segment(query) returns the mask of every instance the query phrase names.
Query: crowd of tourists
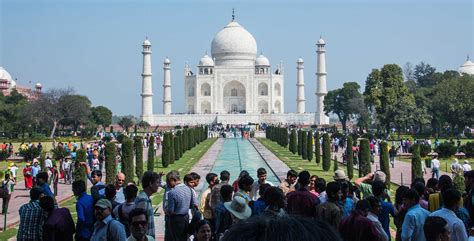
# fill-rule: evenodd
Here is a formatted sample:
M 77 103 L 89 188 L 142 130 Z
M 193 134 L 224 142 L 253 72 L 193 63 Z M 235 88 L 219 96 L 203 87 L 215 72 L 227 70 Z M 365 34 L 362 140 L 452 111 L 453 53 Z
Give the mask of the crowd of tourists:
M 144 173 L 139 186 L 134 183 L 125 183 L 125 176 L 122 172 L 116 176 L 114 184 L 105 185 L 102 179 L 102 172 L 88 168 L 88 178 L 92 186 L 88 195 L 85 181 L 77 180 L 72 183 L 72 190 L 77 199 L 76 207 L 77 219 L 73 220 L 69 210 L 65 208 L 59 208 L 48 184 L 48 172 L 39 172 L 36 176 L 36 186 L 30 190 L 30 202 L 19 208 L 20 222 L 17 240 L 155 240 L 158 228 L 164 231 L 165 240 L 175 241 L 196 240 L 200 241 L 215 240 L 334 240 L 360 241 L 375 240 L 467 240 L 473 224 L 470 219 L 474 214 L 474 171 L 465 172 L 465 192 L 461 193 L 454 185 L 450 176 L 442 175 L 439 179 L 431 178 L 426 182 L 421 178 L 414 180 L 410 187 L 401 186 L 396 189 L 394 197 L 386 185 L 385 174 L 379 170 L 350 182 L 342 169 L 335 171 L 332 180 L 327 180 L 305 171 L 297 172 L 290 169 L 282 183 L 271 183 L 266 180 L 267 170 L 258 168 L 255 181 L 247 171 L 243 171 L 236 177 L 225 170 L 218 174 L 209 172 L 205 177 L 205 189 L 196 191 L 202 177 L 194 172 L 181 176 L 179 172 L 174 170 L 166 174 L 148 171 Z M 152 202 L 152 197 L 160 188 L 164 188 L 163 205 L 165 226 L 157 226 L 154 220 L 156 206 Z M 392 219 L 396 229 L 389 226 Z

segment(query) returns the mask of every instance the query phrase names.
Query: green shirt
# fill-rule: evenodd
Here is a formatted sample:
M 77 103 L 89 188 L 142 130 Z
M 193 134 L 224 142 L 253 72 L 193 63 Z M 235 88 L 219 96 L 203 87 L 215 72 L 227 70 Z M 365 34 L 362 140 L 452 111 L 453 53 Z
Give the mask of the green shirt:
M 372 189 L 372 184 L 362 183 L 359 185 L 359 189 L 362 194 L 362 198 L 364 198 L 364 199 L 368 197 L 373 196 Z M 391 193 L 389 189 L 385 189 L 385 192 L 390 198 L 391 194 Z

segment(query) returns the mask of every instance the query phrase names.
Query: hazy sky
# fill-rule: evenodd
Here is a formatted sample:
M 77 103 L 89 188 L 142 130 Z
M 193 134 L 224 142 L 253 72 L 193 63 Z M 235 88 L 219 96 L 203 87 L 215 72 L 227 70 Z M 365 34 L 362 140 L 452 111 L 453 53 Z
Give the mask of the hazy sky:
M 207 50 L 209 54 L 212 38 L 231 20 L 232 8 L 235 8 L 236 20 L 256 38 L 259 54 L 262 50 L 274 68 L 282 60 L 285 68 L 285 111 L 296 112 L 296 60 L 300 56 L 305 60 L 306 111 L 315 112 L 316 70 L 315 44 L 321 34 L 326 41 L 327 56 L 328 90 L 340 88 L 345 81 L 357 81 L 363 88 L 366 77 L 372 68 L 379 68 L 388 63 L 404 64 L 409 61 L 415 64 L 423 60 L 441 71 L 458 68 L 466 59 L 467 54 L 474 55 L 473 0 L 419 1 L 400 0 L 330 1 L 225 1 L 221 0 L 207 1 L 161 0 L 145 1 L 114 1 L 96 0 L 82 1 L 0 0 L 0 64 L 22 85 L 41 82 L 45 89 L 73 87 L 79 94 L 88 95 L 94 106 L 101 105 L 109 107 L 115 115 L 132 114 L 138 116 L 141 110 L 141 71 L 142 65 L 141 44 L 147 35 L 153 45 L 152 65 L 154 101 L 154 113 L 162 113 L 163 60 L 167 55 L 171 60 L 173 112 L 184 112 L 183 68 L 187 61 L 194 67 Z

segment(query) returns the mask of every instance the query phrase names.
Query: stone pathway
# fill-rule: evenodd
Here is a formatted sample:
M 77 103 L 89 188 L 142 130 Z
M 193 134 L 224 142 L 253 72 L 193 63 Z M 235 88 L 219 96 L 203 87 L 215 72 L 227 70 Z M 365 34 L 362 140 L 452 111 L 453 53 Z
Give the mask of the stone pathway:
M 255 147 L 257 151 L 264 160 L 272 170 L 275 174 L 281 181 L 285 179 L 288 171 L 290 168 L 274 154 L 270 151 L 264 146 L 258 140 L 254 138 L 250 138 L 252 139 L 249 139 L 250 143 Z

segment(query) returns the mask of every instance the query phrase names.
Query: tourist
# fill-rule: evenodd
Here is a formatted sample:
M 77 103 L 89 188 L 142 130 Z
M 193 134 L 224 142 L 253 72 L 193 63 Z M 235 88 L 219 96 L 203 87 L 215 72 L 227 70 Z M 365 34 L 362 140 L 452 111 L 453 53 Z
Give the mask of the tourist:
M 405 216 L 408 210 L 407 209 L 403 204 L 403 198 L 405 195 L 405 193 L 410 189 L 406 186 L 401 186 L 396 190 L 395 197 L 395 201 L 394 206 L 395 212 L 395 216 L 393 221 L 396 227 L 396 239 L 397 241 L 401 240 L 401 236 L 403 223 Z
M 315 207 L 317 203 L 317 197 L 308 191 L 308 186 L 310 177 L 310 173 L 307 171 L 301 171 L 298 176 L 298 183 L 299 187 L 295 191 L 288 193 L 286 197 L 287 199 L 287 210 L 289 214 L 293 215 L 297 215 L 309 217 L 315 217 L 316 215 L 315 211 Z
M 381 234 L 377 230 L 372 221 L 367 218 L 368 212 L 371 207 L 368 200 L 361 200 L 357 202 L 357 203 L 355 208 L 348 217 L 344 218 L 341 222 L 339 229 L 341 235 L 345 241 L 362 241 L 377 240 L 381 240 Z
M 16 180 L 12 179 L 9 173 L 5 173 L 4 175 L 4 179 L 2 182 L 3 193 L 2 198 L 3 199 L 2 203 L 2 207 L 1 214 L 3 214 L 8 211 L 9 202 L 14 189 L 15 181 Z
M 311 193 L 318 197 L 319 195 L 319 194 L 316 190 L 316 182 L 318 178 L 318 176 L 314 175 L 313 174 L 310 178 L 310 183 L 308 187 L 308 189 L 310 192 Z
M 367 217 L 373 224 L 376 228 L 380 238 L 379 240 L 385 241 L 389 240 L 388 236 L 382 226 L 381 222 L 380 222 L 378 217 L 381 213 L 381 208 L 382 210 L 380 198 L 379 200 L 376 196 L 370 196 L 365 200 L 369 201 L 370 207 Z
M 125 181 L 125 175 L 121 172 L 117 174 L 115 178 L 115 184 L 116 194 L 114 200 L 116 202 L 120 204 L 124 203 L 125 201 L 124 188 L 123 188 Z
M 465 189 L 467 193 L 464 200 L 464 205 L 468 212 L 471 219 L 474 219 L 474 202 L 471 200 L 474 200 L 474 170 L 472 170 L 465 173 L 464 172 L 465 184 Z M 472 223 L 470 227 L 474 226 L 473 225 Z M 474 222 L 470 222 L 473 223 L 474 223 Z
M 33 186 L 33 182 L 32 169 L 31 164 L 28 162 L 27 161 L 25 168 L 23 170 L 24 181 L 25 187 L 26 190 L 30 190 Z
M 62 163 L 62 168 L 64 175 L 64 183 L 66 184 L 70 184 L 72 179 L 71 172 L 71 162 L 68 158 L 68 160 L 64 160 Z M 73 158 L 72 156 L 72 152 L 71 154 L 71 158 Z
M 73 236 L 75 232 L 75 225 L 70 212 L 68 208 L 56 208 L 54 199 L 49 196 L 43 196 L 39 202 L 40 207 L 47 213 L 47 218 L 43 226 L 43 232 L 42 236 L 43 240 L 49 240 L 53 241 L 58 240 L 73 240 Z
M 317 195 L 316 195 L 318 198 L 320 203 L 323 203 L 327 201 L 326 188 L 326 182 L 324 178 L 318 177 L 315 184 L 316 186 L 316 191 Z
M 131 234 L 128 238 L 127 241 L 153 241 L 155 240 L 152 236 L 148 235 L 147 236 L 148 226 L 149 221 L 145 209 L 135 208 L 128 214 L 129 218 L 128 223 L 130 224 L 130 228 Z
M 443 204 L 443 208 L 430 214 L 430 216 L 436 216 L 444 218 L 448 224 L 448 229 L 451 237 L 451 241 L 468 241 L 468 236 L 463 221 L 456 216 L 456 213 L 459 208 L 459 204 L 461 200 L 461 194 L 457 189 L 452 188 L 442 191 Z
M 256 201 L 259 197 L 259 193 L 258 195 L 259 190 L 259 186 L 264 184 L 268 184 L 272 186 L 274 185 L 270 182 L 266 181 L 267 176 L 267 172 L 265 168 L 258 168 L 257 170 L 257 174 L 258 180 L 252 184 L 251 188 L 250 195 L 251 200 Z
M 33 186 L 36 186 L 37 185 L 37 181 L 36 179 L 37 175 L 41 170 L 41 169 L 38 165 L 38 160 L 34 159 L 33 161 L 32 172 L 33 182 Z
M 116 195 L 116 188 L 114 184 L 107 184 L 105 188 L 105 199 L 109 200 L 111 202 L 112 206 L 112 207 L 111 211 L 120 204 L 114 200 Z
M 453 186 L 453 182 L 450 176 L 446 175 L 441 175 L 438 181 L 438 191 L 429 195 L 428 200 L 428 211 L 433 212 L 439 209 L 442 205 L 441 196 L 441 192 L 440 194 L 439 190 L 443 190 L 446 186 L 447 187 Z
M 208 173 L 206 176 L 206 181 L 208 184 L 208 188 L 202 192 L 201 197 L 201 199 L 199 205 L 199 210 L 203 215 L 204 219 L 206 219 L 213 227 L 213 212 L 210 206 L 211 191 L 214 186 L 219 183 L 219 180 L 217 174 L 213 173 Z
M 333 177 L 334 181 L 339 182 L 349 181 L 348 180 L 348 178 L 343 170 L 342 170 L 339 169 L 334 172 L 334 176 Z
M 50 168 L 51 176 L 53 187 L 54 196 L 56 197 L 58 194 L 58 190 L 59 174 L 59 170 L 57 169 L 55 164 Z
M 234 191 L 235 193 L 239 191 L 239 186 L 238 184 L 240 179 L 244 176 L 249 176 L 249 174 L 246 170 L 242 170 L 239 175 L 237 179 L 233 182 L 232 187 L 233 185 Z
M 93 199 L 90 195 L 86 193 L 86 183 L 81 180 L 77 180 L 72 183 L 72 188 L 74 196 L 77 198 L 76 206 L 77 218 L 76 228 L 76 232 L 75 241 L 84 241 L 89 240 L 91 236 L 93 231 L 94 220 L 94 214 Z
M 343 209 L 343 218 L 344 218 L 350 215 L 350 214 L 354 208 L 355 201 L 356 201 L 354 197 L 353 198 L 352 186 L 351 182 L 347 181 L 340 181 L 342 195 L 340 203 Z
M 436 216 L 430 216 L 426 218 L 423 228 L 426 240 L 427 241 L 453 241 L 450 238 L 449 228 L 448 223 L 444 218 Z
M 143 189 L 139 194 L 135 200 L 135 208 L 141 208 L 145 210 L 148 217 L 148 229 L 147 234 L 155 238 L 154 212 L 150 196 L 157 192 L 161 184 L 161 175 L 155 172 L 150 171 L 146 171 L 142 176 L 142 180 L 141 184 Z
M 219 239 L 224 232 L 231 226 L 233 222 L 232 217 L 230 213 L 225 207 L 224 203 L 233 201 L 232 200 L 232 196 L 233 190 L 232 186 L 228 185 L 225 185 L 220 188 L 220 193 L 221 199 L 220 203 L 216 206 L 215 211 L 215 216 L 214 214 L 215 220 L 215 227 L 214 231 L 215 237 L 216 237 L 218 241 Z
M 16 164 L 17 163 L 10 163 L 9 170 L 11 174 L 11 176 L 15 182 L 17 179 L 17 177 L 16 179 L 17 175 L 16 176 L 18 168 Z
M 387 236 L 389 241 L 391 240 L 390 225 L 390 216 L 395 217 L 395 209 L 393 205 L 390 201 L 384 201 L 388 198 L 384 197 L 386 196 L 385 191 L 386 187 L 385 184 L 379 181 L 374 181 L 372 184 L 372 192 L 375 197 L 379 200 L 380 200 L 381 208 L 380 214 L 378 215 L 378 219 L 380 222 L 384 231 Z
M 264 192 L 263 195 L 264 195 L 264 199 L 266 206 L 262 214 L 264 215 L 271 216 L 280 217 L 286 215 L 285 208 L 286 208 L 285 195 L 284 195 L 282 190 L 276 187 L 268 186 Z M 253 214 L 253 209 L 252 211 L 252 216 Z
M 250 203 L 249 207 L 250 206 L 252 210 L 252 216 L 260 215 L 267 207 L 266 200 L 264 196 L 266 191 L 269 187 L 272 187 L 268 184 L 262 184 L 264 185 L 260 185 L 259 191 L 259 195 L 260 197 L 255 201 L 251 203 Z
M 214 213 L 216 207 L 218 206 L 221 201 L 220 189 L 225 185 L 229 185 L 230 175 L 230 174 L 227 170 L 223 170 L 220 174 L 220 182 L 213 187 L 211 191 L 211 194 L 210 205 Z
M 171 190 L 178 184 L 180 183 L 180 175 L 178 171 L 174 170 L 173 170 L 166 174 L 166 184 L 164 188 L 163 203 L 163 210 L 165 213 L 166 215 L 167 211 L 168 195 Z M 165 216 L 165 224 L 166 222 L 167 216 Z
M 241 197 L 245 200 L 247 204 L 251 201 L 252 201 L 249 195 L 250 192 L 252 188 L 252 185 L 254 182 L 253 178 L 248 175 L 243 175 L 245 176 L 240 177 L 238 183 L 238 187 L 239 187 L 237 192 L 235 192 L 234 197 Z
M 50 169 L 53 165 L 52 161 L 49 156 L 47 156 L 44 164 L 46 165 L 44 166 L 48 169 Z
M 424 197 L 425 191 L 425 185 L 421 182 L 416 182 L 412 185 L 412 189 L 416 190 L 418 193 L 420 197 L 419 203 L 421 207 L 427 210 L 428 210 L 428 201 L 426 201 Z
M 44 195 L 53 197 L 54 199 L 54 195 L 50 188 L 47 181 L 48 179 L 48 173 L 44 172 L 39 172 L 36 177 L 37 181 L 37 185 L 43 189 L 43 191 Z
M 109 200 L 105 199 L 100 199 L 94 206 L 94 215 L 97 221 L 94 225 L 94 230 L 91 237 L 91 241 L 100 241 L 105 240 L 123 241 L 127 240 L 126 234 L 123 225 L 118 221 L 113 219 L 111 214 L 112 210 L 112 204 Z
M 425 239 L 423 230 L 423 226 L 425 219 L 429 216 L 429 212 L 421 207 L 419 204 L 419 195 L 416 190 L 410 189 L 405 194 L 403 198 L 403 204 L 408 210 L 403 221 L 401 237 L 403 241 L 424 241 Z
M 332 227 L 322 220 L 315 220 L 294 216 L 283 216 L 278 218 L 263 216 L 249 219 L 240 225 L 235 225 L 225 233 L 221 241 L 272 241 L 276 240 L 321 241 L 342 241 L 341 237 Z
M 224 203 L 225 208 L 231 213 L 232 220 L 234 225 L 241 222 L 242 221 L 247 219 L 251 216 L 252 212 L 251 208 L 248 206 L 245 199 L 239 196 L 234 196 L 234 198 L 232 201 Z
M 470 164 L 468 160 L 465 160 L 463 166 L 462 164 L 462 168 L 463 172 L 471 171 L 471 169 L 472 169 Z
M 326 221 L 331 225 L 337 230 L 339 226 L 343 214 L 342 207 L 337 204 L 341 199 L 342 195 L 340 183 L 336 182 L 329 182 L 326 189 L 327 197 L 327 202 L 321 204 L 316 207 L 316 217 Z
M 124 193 L 126 201 L 113 209 L 113 216 L 124 225 L 127 237 L 128 236 L 130 236 L 129 221 L 129 214 L 135 207 L 135 200 L 137 196 L 138 190 L 137 186 L 133 185 L 127 185 L 124 189 Z
M 394 168 L 395 159 L 397 155 L 398 151 L 399 148 L 396 149 L 394 145 L 392 145 L 389 151 L 389 157 L 392 168 Z
M 368 197 L 373 195 L 372 194 L 371 182 L 376 181 L 380 181 L 384 183 L 385 183 L 386 179 L 386 176 L 384 172 L 380 171 L 376 171 L 375 173 L 370 173 L 363 177 L 357 178 L 354 182 L 355 186 L 361 191 L 363 199 Z M 387 191 L 387 195 L 390 196 L 390 194 L 389 190 L 385 190 Z
M 209 241 L 212 239 L 212 235 L 211 226 L 208 221 L 204 220 L 201 220 L 195 225 L 194 230 L 194 241 Z
M 289 170 L 287 173 L 287 178 L 283 181 L 281 182 L 280 187 L 282 189 L 283 193 L 285 196 L 290 192 L 294 191 L 298 174 L 295 170 Z
M 105 190 L 106 184 L 101 181 L 102 179 L 102 172 L 98 170 L 90 171 L 90 168 L 87 168 L 87 176 L 89 180 L 92 184 L 91 191 L 91 196 L 93 197 L 94 201 L 95 202 L 96 202 L 100 199 L 105 198 Z
M 46 216 L 39 204 L 39 199 L 44 196 L 42 187 L 35 187 L 30 190 L 30 202 L 21 206 L 19 210 L 20 221 L 17 236 L 18 241 L 42 240 L 43 226 Z
M 185 177 L 188 181 L 188 186 L 182 183 L 177 184 L 168 194 L 166 213 L 168 217 L 165 232 L 165 240 L 185 241 L 187 239 L 187 235 L 186 230 L 188 230 L 189 218 L 188 214 L 191 207 L 193 209 L 198 207 L 198 203 L 193 188 L 196 177 L 193 177 L 192 174 L 188 174 L 190 177 Z
M 459 173 L 460 170 L 462 170 L 462 168 L 460 164 L 459 163 L 458 159 L 455 158 L 452 163 L 450 168 L 450 172 L 451 171 L 453 178 L 455 174 Z
M 439 179 L 440 163 L 441 162 L 437 159 L 437 155 L 434 155 L 432 160 L 431 161 L 431 166 L 432 178 L 436 177 L 436 179 Z

